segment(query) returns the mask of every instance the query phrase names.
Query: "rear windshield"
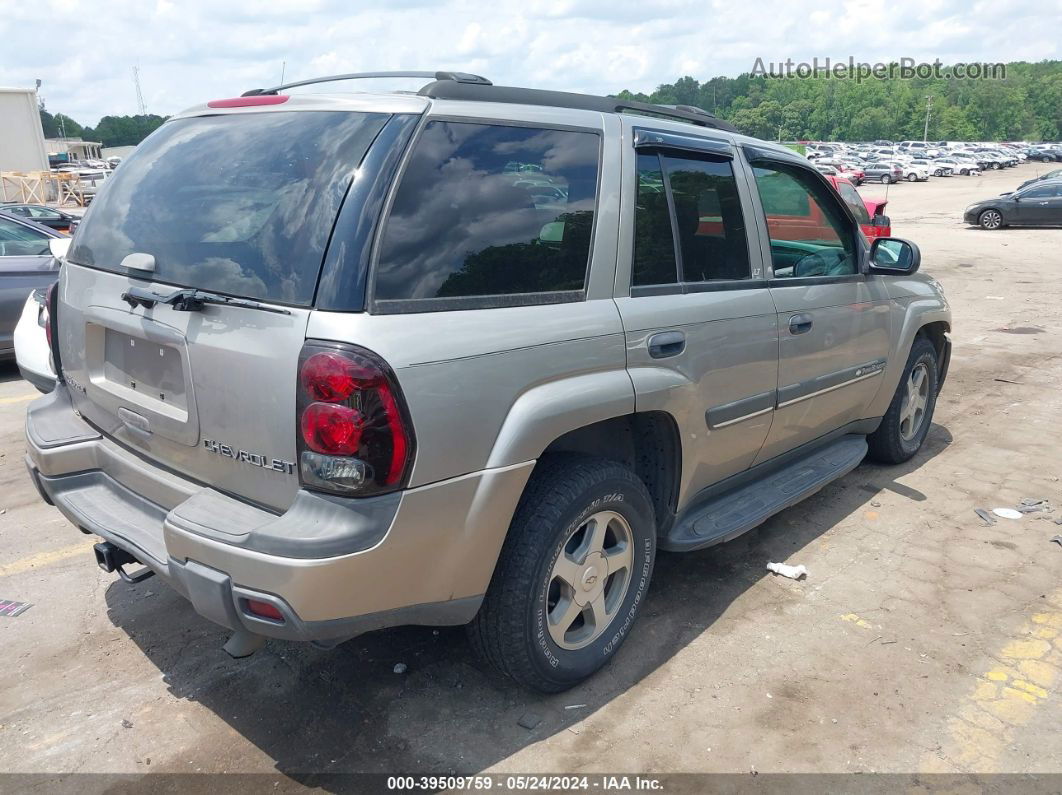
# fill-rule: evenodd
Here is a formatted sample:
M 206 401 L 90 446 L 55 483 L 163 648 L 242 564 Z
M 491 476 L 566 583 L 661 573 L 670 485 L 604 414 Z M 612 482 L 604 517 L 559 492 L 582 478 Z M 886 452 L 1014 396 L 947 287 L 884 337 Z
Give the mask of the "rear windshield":
M 100 191 L 75 238 L 67 259 L 83 265 L 119 272 L 123 258 L 134 251 L 154 255 L 156 263 L 154 278 L 160 282 L 297 305 L 311 304 L 327 241 L 353 173 L 389 116 L 385 114 L 321 111 L 284 111 L 187 118 L 168 122 L 142 143 Z

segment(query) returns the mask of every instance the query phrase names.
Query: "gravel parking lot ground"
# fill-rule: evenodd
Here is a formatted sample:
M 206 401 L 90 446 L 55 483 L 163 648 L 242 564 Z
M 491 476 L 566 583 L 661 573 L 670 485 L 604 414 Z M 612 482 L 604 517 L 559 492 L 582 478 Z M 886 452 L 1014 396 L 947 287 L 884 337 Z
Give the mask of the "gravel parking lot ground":
M 642 621 L 614 663 L 588 683 L 560 696 L 532 696 L 492 673 L 471 655 L 460 629 L 401 629 L 364 636 L 331 651 L 273 641 L 250 659 L 232 661 L 221 649 L 226 636 L 156 579 L 131 587 L 95 568 L 88 538 L 39 499 L 24 472 L 23 413 L 34 391 L 6 364 L 0 378 L 0 598 L 34 603 L 27 613 L 0 621 L 5 677 L 0 689 L 0 772 L 275 772 L 283 790 L 311 772 L 623 772 L 714 771 L 739 772 L 967 771 L 1062 772 L 1062 545 L 1051 543 L 1062 509 L 1062 229 L 981 231 L 961 225 L 965 205 L 1015 186 L 1045 167 L 1038 163 L 972 178 L 956 177 L 888 187 L 894 233 L 921 245 L 924 269 L 941 280 L 954 307 L 954 360 L 925 449 L 913 462 L 893 469 L 868 464 L 735 542 L 697 554 L 661 556 Z M 984 526 L 973 509 L 1015 505 L 1024 498 L 1048 498 L 1055 511 Z M 811 575 L 798 583 L 764 571 L 769 559 L 805 564 Z M 873 184 L 860 190 L 880 196 L 887 187 Z

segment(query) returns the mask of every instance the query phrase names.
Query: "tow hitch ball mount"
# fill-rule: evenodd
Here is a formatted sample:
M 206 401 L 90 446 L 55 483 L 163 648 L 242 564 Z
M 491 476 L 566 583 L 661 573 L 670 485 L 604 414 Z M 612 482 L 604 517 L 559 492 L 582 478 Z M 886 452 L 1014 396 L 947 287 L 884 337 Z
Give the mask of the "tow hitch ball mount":
M 94 545 L 93 549 L 98 566 L 104 571 L 110 573 L 117 572 L 121 579 L 130 584 L 135 584 L 143 581 L 154 575 L 154 571 L 146 567 L 133 574 L 129 574 L 124 570 L 124 566 L 135 563 L 139 563 L 132 555 L 115 545 L 105 541 Z

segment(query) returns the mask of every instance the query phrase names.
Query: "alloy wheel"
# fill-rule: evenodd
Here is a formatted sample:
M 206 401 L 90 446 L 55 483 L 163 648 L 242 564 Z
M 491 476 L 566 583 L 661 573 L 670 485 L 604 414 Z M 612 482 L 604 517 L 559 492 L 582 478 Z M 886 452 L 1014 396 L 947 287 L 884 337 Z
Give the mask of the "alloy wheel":
M 913 368 L 908 378 L 904 400 L 903 408 L 900 414 L 899 428 L 901 437 L 906 441 L 911 441 L 920 431 L 925 419 L 929 398 L 929 387 L 930 381 L 927 365 L 923 362 Z
M 1002 223 L 1002 218 L 1000 213 L 995 210 L 987 210 L 980 216 L 980 225 L 984 228 L 990 230 L 998 229 Z
M 627 520 L 615 511 L 601 511 L 590 516 L 572 531 L 553 567 L 547 592 L 547 624 L 551 638 L 561 649 L 576 650 L 585 648 L 603 633 L 619 612 L 633 580 L 633 533 Z

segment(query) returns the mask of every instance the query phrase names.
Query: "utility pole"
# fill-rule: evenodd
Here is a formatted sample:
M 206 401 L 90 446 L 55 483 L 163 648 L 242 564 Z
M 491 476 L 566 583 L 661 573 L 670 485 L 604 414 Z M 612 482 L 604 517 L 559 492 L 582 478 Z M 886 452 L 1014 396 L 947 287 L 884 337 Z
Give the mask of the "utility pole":
M 931 103 L 932 99 L 932 95 L 927 95 L 926 99 L 927 99 L 926 113 L 924 130 L 923 143 L 927 142 L 928 134 L 928 127 L 930 119 Z
M 139 76 L 139 66 L 133 66 L 133 74 L 139 115 L 143 116 L 147 115 L 145 106 L 142 94 Z
M 281 72 L 280 85 L 284 85 L 284 80 L 286 68 L 286 61 L 282 61 L 282 68 Z

